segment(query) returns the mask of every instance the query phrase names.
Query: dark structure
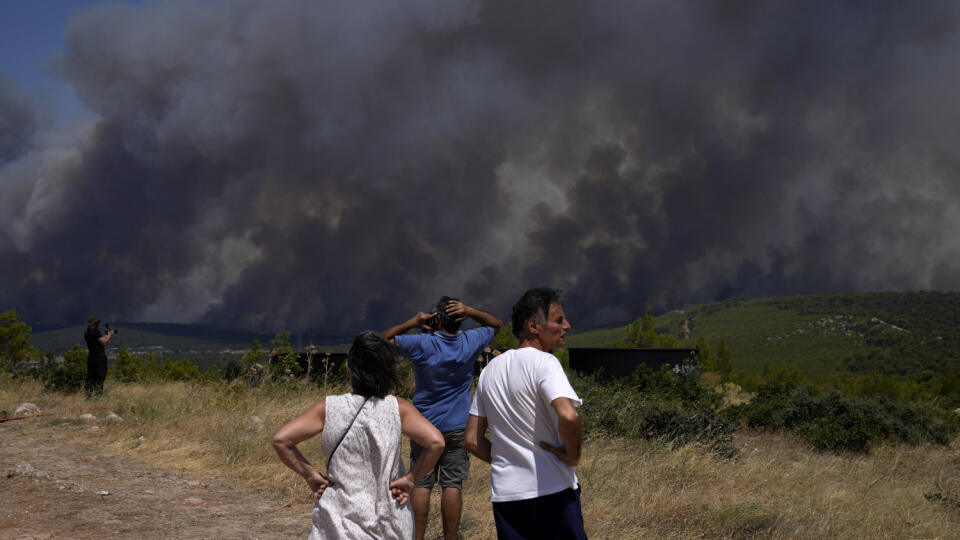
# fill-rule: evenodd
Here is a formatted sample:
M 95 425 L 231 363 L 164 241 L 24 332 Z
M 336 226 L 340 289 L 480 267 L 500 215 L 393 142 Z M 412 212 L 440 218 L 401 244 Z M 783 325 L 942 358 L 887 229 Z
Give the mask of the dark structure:
M 584 374 L 602 373 L 604 377 L 611 378 L 630 377 L 638 367 L 643 366 L 655 371 L 667 366 L 676 373 L 685 374 L 697 373 L 697 366 L 699 362 L 699 350 L 687 348 L 568 348 L 570 368 Z
M 323 377 L 325 371 L 329 376 L 333 376 L 339 373 L 340 368 L 346 360 L 348 353 L 338 352 L 318 352 L 313 354 L 312 360 L 308 358 L 308 353 L 298 353 L 297 361 L 302 372 L 306 373 L 309 365 L 310 372 L 308 375 L 312 378 Z

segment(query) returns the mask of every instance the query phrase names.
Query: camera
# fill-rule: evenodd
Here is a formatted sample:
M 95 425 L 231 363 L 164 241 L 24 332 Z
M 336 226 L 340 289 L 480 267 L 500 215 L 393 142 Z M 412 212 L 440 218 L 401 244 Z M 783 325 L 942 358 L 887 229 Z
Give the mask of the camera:
M 119 331 L 115 329 L 111 329 L 110 324 L 108 323 L 106 324 L 105 325 L 105 329 L 107 333 L 113 331 L 113 333 L 119 333 Z

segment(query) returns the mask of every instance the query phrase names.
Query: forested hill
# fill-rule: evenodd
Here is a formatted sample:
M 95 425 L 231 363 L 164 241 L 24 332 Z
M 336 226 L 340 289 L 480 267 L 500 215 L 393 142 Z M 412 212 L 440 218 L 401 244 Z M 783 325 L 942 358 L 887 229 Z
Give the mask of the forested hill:
M 250 347 L 255 339 L 263 345 L 269 344 L 276 332 L 259 332 L 247 330 L 239 330 L 203 324 L 143 323 L 116 322 L 112 326 L 120 331 L 109 344 L 114 347 L 127 346 L 135 350 L 158 350 L 162 356 L 185 358 L 227 350 L 242 351 Z M 74 344 L 83 344 L 84 326 L 57 327 L 38 325 L 33 328 L 31 343 L 40 350 L 59 353 L 67 350 Z M 292 345 L 299 348 L 311 344 L 330 350 L 345 350 L 349 343 L 349 337 L 320 335 L 313 333 L 290 335 Z
M 733 299 L 685 308 L 657 315 L 656 331 L 677 336 L 680 346 L 693 347 L 700 336 L 714 346 L 722 339 L 730 347 L 733 369 L 758 371 L 789 367 L 817 380 L 835 371 L 866 372 L 888 374 L 915 375 L 927 370 L 935 372 L 960 371 L 960 293 L 928 292 L 884 292 Z M 627 326 L 591 331 L 569 336 L 568 346 L 611 346 L 625 337 Z M 685 320 L 690 332 L 688 337 L 684 327 Z

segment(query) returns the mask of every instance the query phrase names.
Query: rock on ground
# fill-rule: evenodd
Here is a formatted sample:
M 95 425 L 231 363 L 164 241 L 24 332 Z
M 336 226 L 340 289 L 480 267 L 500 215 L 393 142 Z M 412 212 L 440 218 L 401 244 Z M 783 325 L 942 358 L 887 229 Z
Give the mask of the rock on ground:
M 28 402 L 24 402 L 17 406 L 17 407 L 14 411 L 13 416 L 32 416 L 41 415 L 41 410 L 37 405 Z

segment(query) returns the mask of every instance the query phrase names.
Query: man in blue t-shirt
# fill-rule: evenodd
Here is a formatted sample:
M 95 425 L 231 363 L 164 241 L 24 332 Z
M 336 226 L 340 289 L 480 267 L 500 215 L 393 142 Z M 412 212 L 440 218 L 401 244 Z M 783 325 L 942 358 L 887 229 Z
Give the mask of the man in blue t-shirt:
M 443 455 L 432 472 L 417 483 L 411 500 L 413 505 L 417 540 L 422 540 L 425 534 L 432 488 L 439 481 L 442 490 L 441 507 L 444 538 L 450 540 L 457 538 L 462 506 L 461 486 L 469 471 L 469 456 L 463 447 L 463 434 L 469 415 L 473 375 L 476 358 L 489 344 L 502 325 L 501 320 L 489 313 L 465 305 L 459 299 L 442 296 L 433 313 L 419 312 L 408 320 L 381 332 L 381 337 L 396 346 L 413 362 L 416 386 L 413 404 L 444 436 L 446 445 Z M 472 318 L 481 326 L 461 332 L 460 325 L 467 318 Z M 411 466 L 423 450 L 411 440 Z M 421 334 L 404 335 L 412 329 L 421 329 Z

